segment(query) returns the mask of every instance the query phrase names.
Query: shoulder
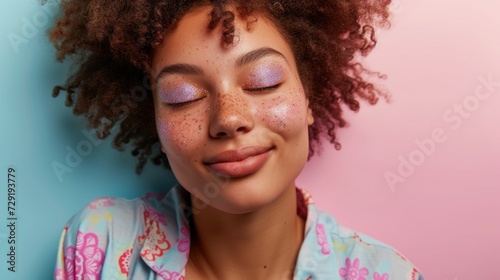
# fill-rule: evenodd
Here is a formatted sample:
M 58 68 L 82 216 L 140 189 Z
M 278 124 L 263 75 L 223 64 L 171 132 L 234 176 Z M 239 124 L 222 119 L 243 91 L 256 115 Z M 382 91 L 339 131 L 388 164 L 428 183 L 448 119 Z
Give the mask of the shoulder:
M 130 200 L 122 198 L 108 197 L 101 197 L 92 201 L 83 209 L 72 217 L 66 225 L 68 232 L 76 230 L 86 232 L 90 231 L 98 233 L 103 232 L 115 227 L 122 228 L 131 222 L 141 220 L 141 215 L 138 214 L 148 206 L 146 200 L 143 198 L 138 198 Z
M 323 231 L 326 239 L 330 240 L 329 248 L 339 262 L 338 275 L 344 277 L 355 271 L 360 275 L 364 275 L 377 280 L 397 279 L 420 280 L 424 280 L 423 276 L 415 266 L 394 248 L 369 236 L 339 225 L 332 216 L 324 212 L 320 212 L 316 230 L 318 235 L 321 236 Z
M 137 242 L 138 238 L 145 230 L 145 217 L 153 216 L 161 206 L 162 195 L 156 194 L 149 194 L 143 197 L 130 200 L 125 198 L 103 197 L 94 200 L 70 219 L 64 228 L 60 241 L 56 269 L 56 278 L 58 273 L 65 275 L 79 275 L 78 272 L 85 271 L 86 276 L 102 277 L 106 275 L 115 277 L 124 273 L 127 274 L 132 251 Z
M 67 237 L 74 236 L 76 241 L 79 236 L 95 236 L 103 246 L 114 239 L 133 240 L 131 237 L 135 236 L 144 230 L 146 218 L 150 216 L 157 216 L 165 206 L 169 202 L 163 200 L 164 194 L 149 193 L 140 198 L 130 199 L 111 197 L 104 197 L 98 198 L 92 201 L 83 209 L 72 217 L 66 225 L 64 230 Z

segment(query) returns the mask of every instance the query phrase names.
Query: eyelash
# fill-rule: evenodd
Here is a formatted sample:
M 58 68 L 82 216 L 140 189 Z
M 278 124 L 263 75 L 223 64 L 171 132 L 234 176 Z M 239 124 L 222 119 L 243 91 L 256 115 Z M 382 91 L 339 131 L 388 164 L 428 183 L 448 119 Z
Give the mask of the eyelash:
M 282 85 L 280 84 L 282 83 L 271 86 L 267 87 L 255 88 L 245 89 L 246 91 L 255 92 L 265 91 L 269 90 L 273 90 L 278 88 Z
M 203 98 L 199 98 L 199 99 L 192 100 L 184 102 L 176 103 L 165 104 L 168 105 L 166 106 L 176 109 L 174 108 L 179 108 L 201 100 Z
M 281 85 L 281 83 L 275 85 L 266 87 L 256 88 L 245 89 L 246 91 L 253 92 L 258 92 L 272 90 L 279 88 Z M 167 106 L 168 106 L 175 109 L 175 108 L 179 108 L 190 104 L 198 101 L 202 99 L 201 97 L 200 99 L 192 100 L 184 102 L 167 104 Z

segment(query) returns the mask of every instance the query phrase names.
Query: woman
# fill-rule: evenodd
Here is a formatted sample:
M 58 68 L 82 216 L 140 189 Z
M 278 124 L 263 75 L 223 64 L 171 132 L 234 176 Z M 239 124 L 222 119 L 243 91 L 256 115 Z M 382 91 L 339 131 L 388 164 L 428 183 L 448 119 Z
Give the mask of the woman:
M 344 125 L 340 104 L 344 103 L 353 110 L 358 110 L 358 97 L 375 103 L 379 92 L 361 76 L 365 70 L 353 60 L 357 53 L 366 54 L 375 44 L 372 24 L 385 23 L 388 2 L 338 1 L 311 3 L 280 1 L 169 1 L 118 1 L 111 3 L 96 1 L 70 1 L 63 4 L 64 14 L 50 35 L 61 59 L 69 55 L 77 55 L 79 68 L 61 89 L 68 91 L 68 105 L 73 105 L 75 114 L 84 114 L 100 137 L 105 138 L 115 125 L 121 126 L 114 142 L 118 148 L 132 141 L 134 147 L 133 154 L 139 157 L 138 173 L 156 147 L 164 154 L 154 155 L 154 161 L 171 169 L 180 184 L 165 195 L 151 195 L 131 201 L 112 198 L 97 199 L 69 222 L 62 235 L 56 271 L 57 279 L 374 279 L 423 279 L 417 269 L 390 247 L 339 226 L 331 216 L 316 209 L 309 195 L 295 187 L 295 180 L 323 134 L 336 146 L 334 127 Z M 151 92 L 146 95 L 139 94 L 145 76 Z M 115 100 L 124 100 L 118 107 Z

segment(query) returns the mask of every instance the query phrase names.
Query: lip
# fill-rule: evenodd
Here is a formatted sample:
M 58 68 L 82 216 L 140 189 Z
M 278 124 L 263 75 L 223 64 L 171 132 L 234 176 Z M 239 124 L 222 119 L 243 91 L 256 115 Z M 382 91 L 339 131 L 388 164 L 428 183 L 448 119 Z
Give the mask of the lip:
M 273 149 L 270 147 L 252 146 L 250 147 L 246 147 L 234 150 L 230 150 L 219 153 L 209 158 L 204 163 L 208 168 L 217 173 L 226 176 L 234 178 L 247 176 L 259 170 L 266 162 Z

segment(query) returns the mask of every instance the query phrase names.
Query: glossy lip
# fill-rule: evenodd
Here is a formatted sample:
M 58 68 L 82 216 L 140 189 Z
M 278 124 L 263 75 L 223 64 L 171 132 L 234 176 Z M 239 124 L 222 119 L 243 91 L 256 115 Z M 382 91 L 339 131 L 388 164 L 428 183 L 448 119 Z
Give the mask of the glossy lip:
M 274 149 L 270 147 L 250 146 L 252 147 L 246 147 L 234 150 L 230 150 L 219 153 L 209 158 L 203 163 L 211 170 L 224 176 L 235 178 L 247 176 L 259 170 L 264 165 L 272 151 Z

